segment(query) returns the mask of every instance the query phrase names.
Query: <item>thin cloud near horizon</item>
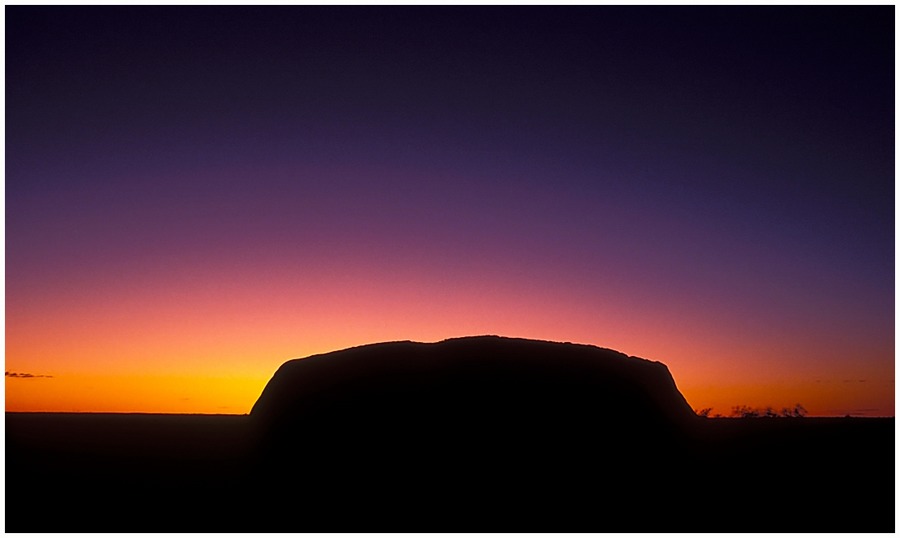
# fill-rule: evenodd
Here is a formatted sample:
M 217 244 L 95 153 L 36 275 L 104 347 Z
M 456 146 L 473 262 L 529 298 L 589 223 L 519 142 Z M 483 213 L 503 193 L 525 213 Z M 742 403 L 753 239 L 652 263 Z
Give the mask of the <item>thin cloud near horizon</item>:
M 51 378 L 55 377 L 51 375 L 36 374 L 26 373 L 19 373 L 15 372 L 5 371 L 5 377 L 18 378 Z

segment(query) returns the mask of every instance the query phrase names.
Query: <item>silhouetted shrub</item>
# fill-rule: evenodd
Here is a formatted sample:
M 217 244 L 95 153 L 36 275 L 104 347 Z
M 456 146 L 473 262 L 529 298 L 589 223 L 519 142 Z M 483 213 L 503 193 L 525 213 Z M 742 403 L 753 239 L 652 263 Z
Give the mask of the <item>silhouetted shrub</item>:
M 757 409 L 744 405 L 741 405 L 732 407 L 732 416 L 742 418 L 754 418 L 759 417 L 760 413 Z
M 731 416 L 741 418 L 775 418 L 779 417 L 792 418 L 801 418 L 807 415 L 807 410 L 799 403 L 791 408 L 785 407 L 781 409 L 780 413 L 775 411 L 774 407 L 768 406 L 764 408 L 754 408 L 745 405 L 733 406 Z
M 798 403 L 792 408 L 783 408 L 781 412 L 781 416 L 785 417 L 796 418 L 801 418 L 807 415 L 807 411 L 802 405 Z

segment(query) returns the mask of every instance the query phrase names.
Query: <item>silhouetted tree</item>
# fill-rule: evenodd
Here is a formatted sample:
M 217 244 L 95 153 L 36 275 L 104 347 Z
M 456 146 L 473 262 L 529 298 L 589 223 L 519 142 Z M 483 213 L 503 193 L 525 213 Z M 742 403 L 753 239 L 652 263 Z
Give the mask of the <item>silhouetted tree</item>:
M 754 418 L 759 416 L 759 411 L 755 409 L 745 405 L 741 405 L 732 407 L 732 416 L 743 418 Z
M 759 417 L 772 418 L 782 417 L 789 418 L 801 418 L 807 415 L 807 410 L 799 403 L 791 408 L 785 407 L 778 412 L 771 406 L 767 406 L 764 408 L 755 408 L 745 405 L 733 406 L 731 416 L 741 418 L 755 418 Z
M 781 411 L 781 416 L 788 418 L 801 418 L 807 415 L 807 411 L 802 405 L 798 403 L 792 408 L 785 407 Z
M 704 418 L 708 418 L 712 410 L 711 406 L 710 408 L 704 408 L 697 410 L 695 410 L 695 413 L 699 416 Z

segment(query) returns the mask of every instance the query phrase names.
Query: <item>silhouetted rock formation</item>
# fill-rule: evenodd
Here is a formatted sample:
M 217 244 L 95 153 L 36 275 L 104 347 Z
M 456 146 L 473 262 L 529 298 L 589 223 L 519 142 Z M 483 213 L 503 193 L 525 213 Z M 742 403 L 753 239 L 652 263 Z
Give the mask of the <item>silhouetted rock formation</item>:
M 329 506 L 316 503 L 320 495 L 361 499 L 378 497 L 389 484 L 398 494 L 396 501 L 424 521 L 452 517 L 459 521 L 504 521 L 503 511 L 515 506 L 516 530 L 529 530 L 528 524 L 543 525 L 578 506 L 600 501 L 575 491 L 578 484 L 609 488 L 616 493 L 603 501 L 612 512 L 632 503 L 635 495 L 647 499 L 677 494 L 672 489 L 684 443 L 683 426 L 698 419 L 677 389 L 666 365 L 591 346 L 486 336 L 454 339 L 434 344 L 399 342 L 369 345 L 287 362 L 276 372 L 250 413 L 262 434 L 261 476 L 290 475 L 313 487 L 304 503 L 329 511 Z M 465 491 L 466 513 L 455 513 L 450 498 L 453 490 Z M 365 516 L 375 520 L 391 516 L 381 506 Z M 506 500 L 498 507 L 497 495 Z
M 488 336 L 451 339 L 433 345 L 406 341 L 368 345 L 286 362 L 273 376 L 251 411 L 252 418 L 271 427 L 286 427 L 320 421 L 324 417 L 361 427 L 446 427 L 494 430 L 516 422 L 551 427 L 567 422 L 582 428 L 589 424 L 598 427 L 627 423 L 629 428 L 669 427 L 696 418 L 665 365 L 593 346 Z

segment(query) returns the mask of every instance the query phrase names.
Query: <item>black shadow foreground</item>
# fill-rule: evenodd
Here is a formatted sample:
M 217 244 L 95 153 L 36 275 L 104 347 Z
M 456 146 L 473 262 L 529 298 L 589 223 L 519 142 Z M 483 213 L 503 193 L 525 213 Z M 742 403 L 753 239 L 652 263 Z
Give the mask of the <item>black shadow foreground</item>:
M 702 419 L 693 414 L 664 365 L 590 346 L 493 337 L 472 337 L 431 344 L 404 342 L 377 344 L 287 362 L 275 373 L 248 417 L 211 416 L 6 414 L 6 526 L 8 531 L 96 531 L 535 532 L 745 532 L 894 532 L 894 419 Z

